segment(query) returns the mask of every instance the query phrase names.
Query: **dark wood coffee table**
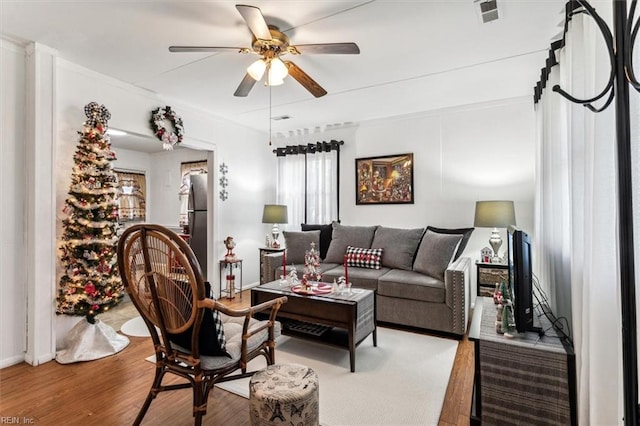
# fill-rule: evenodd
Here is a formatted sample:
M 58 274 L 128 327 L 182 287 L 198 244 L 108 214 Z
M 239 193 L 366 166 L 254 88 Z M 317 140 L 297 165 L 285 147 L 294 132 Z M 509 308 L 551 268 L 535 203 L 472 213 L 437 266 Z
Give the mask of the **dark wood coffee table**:
M 282 334 L 310 340 L 348 349 L 350 356 L 350 366 L 351 372 L 355 372 L 355 348 L 371 333 L 373 338 L 373 345 L 377 346 L 375 295 L 374 291 L 363 289 L 352 289 L 351 293 L 314 295 L 302 295 L 294 292 L 287 286 L 281 286 L 279 281 L 273 281 L 251 289 L 251 304 L 255 305 L 284 295 L 288 297 L 288 301 L 280 307 L 277 317 L 282 324 Z

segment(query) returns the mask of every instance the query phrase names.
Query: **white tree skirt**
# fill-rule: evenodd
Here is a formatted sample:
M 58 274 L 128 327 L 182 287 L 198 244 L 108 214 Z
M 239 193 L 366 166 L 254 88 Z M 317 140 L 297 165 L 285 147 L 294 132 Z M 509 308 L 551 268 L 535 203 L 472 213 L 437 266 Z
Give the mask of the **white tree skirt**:
M 127 337 L 119 334 L 110 326 L 97 319 L 94 325 L 83 319 L 76 324 L 68 333 L 64 339 L 63 348 L 57 351 L 56 356 L 56 361 L 62 364 L 66 364 L 83 361 L 95 360 L 118 353 L 122 350 L 130 343 Z

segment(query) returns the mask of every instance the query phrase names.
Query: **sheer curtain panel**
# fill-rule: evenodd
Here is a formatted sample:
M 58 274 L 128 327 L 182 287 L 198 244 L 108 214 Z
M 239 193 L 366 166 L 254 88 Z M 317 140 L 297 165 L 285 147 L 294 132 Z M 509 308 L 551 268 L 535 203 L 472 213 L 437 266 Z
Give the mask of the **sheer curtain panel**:
M 278 161 L 277 180 L 277 204 L 287 205 L 288 209 L 288 215 L 289 223 L 282 226 L 286 229 L 299 230 L 300 224 L 304 223 L 305 205 L 305 185 L 306 181 L 305 164 L 305 155 L 291 155 L 284 157 L 277 157 Z
M 536 246 L 535 269 L 543 286 L 550 295 L 556 316 L 569 316 L 576 357 L 578 424 L 620 424 L 622 417 L 622 368 L 618 245 L 616 140 L 613 107 L 596 115 L 581 105 L 570 102 L 551 90 L 555 83 L 578 98 L 588 98 L 599 92 L 606 83 L 610 70 L 605 47 L 595 23 L 586 15 L 576 13 L 568 23 L 564 46 L 554 51 L 557 64 L 550 68 L 547 84 L 536 107 L 537 121 L 537 141 Z M 600 12 L 609 13 L 604 7 Z
M 337 167 L 337 151 L 333 150 L 329 152 L 318 152 L 314 154 L 306 156 L 307 166 L 307 200 L 306 219 L 305 223 L 314 224 L 326 224 L 337 218 L 337 205 L 336 201 L 338 172 Z

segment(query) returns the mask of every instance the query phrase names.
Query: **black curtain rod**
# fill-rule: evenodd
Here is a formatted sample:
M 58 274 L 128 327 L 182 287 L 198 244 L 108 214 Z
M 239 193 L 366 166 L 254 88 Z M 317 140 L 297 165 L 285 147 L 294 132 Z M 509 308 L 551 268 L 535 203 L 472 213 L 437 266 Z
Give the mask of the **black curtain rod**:
M 323 141 L 321 142 L 311 143 L 304 145 L 287 145 L 287 146 L 274 149 L 273 152 L 276 156 L 281 157 L 288 155 L 309 154 L 313 154 L 317 152 L 329 152 L 332 150 L 340 151 L 340 145 L 344 145 L 344 141 L 331 140 L 330 142 Z
M 579 2 L 574 0 L 575 1 L 570 1 L 565 4 L 565 17 L 564 28 L 562 38 L 551 43 L 547 60 L 545 62 L 545 67 L 541 69 L 541 74 L 540 79 L 534 87 L 534 104 L 538 103 L 546 86 L 550 73 L 552 67 L 558 64 L 555 52 L 565 46 L 566 39 L 566 35 L 568 31 L 568 25 L 574 15 L 580 13 L 584 13 L 584 10 L 578 10 L 581 6 Z
M 189 161 L 181 162 L 181 165 L 197 164 L 198 163 L 207 162 L 207 160 L 206 158 L 202 160 Z

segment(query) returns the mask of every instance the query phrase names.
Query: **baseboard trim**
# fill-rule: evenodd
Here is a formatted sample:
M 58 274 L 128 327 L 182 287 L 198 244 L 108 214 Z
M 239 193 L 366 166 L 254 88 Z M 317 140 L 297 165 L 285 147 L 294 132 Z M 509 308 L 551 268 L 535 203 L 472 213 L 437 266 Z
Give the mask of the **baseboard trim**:
M 14 365 L 18 364 L 25 361 L 25 357 L 23 353 L 22 355 L 17 355 L 7 358 L 0 360 L 0 369 L 1 369 Z

